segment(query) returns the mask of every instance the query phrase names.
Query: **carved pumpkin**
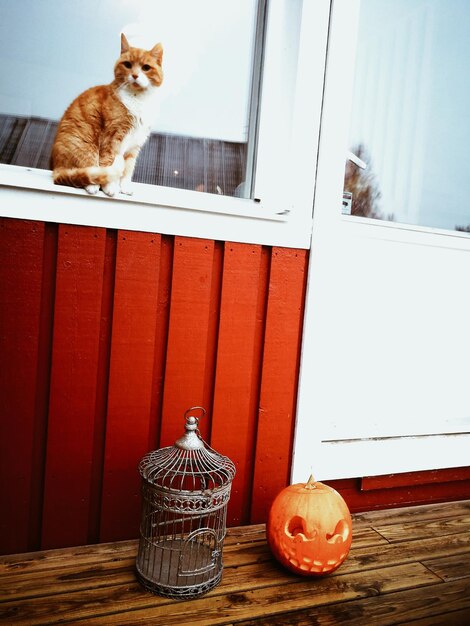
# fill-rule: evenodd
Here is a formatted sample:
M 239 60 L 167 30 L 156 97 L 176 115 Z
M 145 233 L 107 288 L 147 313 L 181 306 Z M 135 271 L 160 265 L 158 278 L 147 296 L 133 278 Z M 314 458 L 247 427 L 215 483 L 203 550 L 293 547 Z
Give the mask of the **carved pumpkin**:
M 315 482 L 312 475 L 308 482 L 291 485 L 282 490 L 275 499 L 271 507 L 266 528 L 268 544 L 275 558 L 283 565 L 298 574 L 318 576 L 332 572 L 342 564 L 350 549 L 352 538 L 352 524 L 349 509 L 340 494 L 330 487 L 320 482 Z

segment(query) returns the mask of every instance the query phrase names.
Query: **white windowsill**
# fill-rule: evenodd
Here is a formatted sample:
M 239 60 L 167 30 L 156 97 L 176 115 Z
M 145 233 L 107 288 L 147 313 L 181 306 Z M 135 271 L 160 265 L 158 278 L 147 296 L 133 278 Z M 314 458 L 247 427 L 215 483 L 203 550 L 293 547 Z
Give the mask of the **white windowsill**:
M 134 195 L 128 196 L 122 195 L 111 198 L 100 192 L 94 197 L 80 189 L 53 184 L 50 171 L 0 164 L 0 214 L 5 217 L 19 218 L 131 230 L 252 243 L 303 248 L 309 248 L 311 228 L 301 228 L 289 210 L 270 209 L 261 202 L 194 191 L 134 183 Z

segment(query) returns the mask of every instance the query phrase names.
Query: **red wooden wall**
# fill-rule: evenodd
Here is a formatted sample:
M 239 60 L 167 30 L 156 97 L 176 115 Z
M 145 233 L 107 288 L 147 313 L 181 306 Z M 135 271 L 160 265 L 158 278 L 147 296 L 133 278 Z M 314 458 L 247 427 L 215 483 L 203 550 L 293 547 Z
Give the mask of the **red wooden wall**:
M 307 251 L 18 220 L 0 220 L 0 332 L 1 348 L 0 491 L 2 514 L 0 518 L 0 552 L 14 552 L 137 537 L 140 502 L 138 461 L 148 450 L 171 444 L 183 433 L 183 412 L 192 405 L 204 405 L 209 415 L 199 424 L 204 438 L 235 462 L 237 469 L 229 510 L 229 525 L 263 521 L 273 495 L 288 482 L 289 477 L 307 262 Z
M 183 413 L 191 405 L 203 405 L 209 413 L 199 426 L 205 439 L 236 463 L 237 471 L 229 507 L 229 525 L 263 522 L 273 498 L 289 481 L 308 252 L 297 250 L 0 218 L 0 554 L 137 537 L 140 512 L 138 461 L 148 450 L 173 443 L 183 432 Z M 352 511 L 451 499 L 470 498 L 470 468 L 352 479 L 330 482 L 342 493 Z

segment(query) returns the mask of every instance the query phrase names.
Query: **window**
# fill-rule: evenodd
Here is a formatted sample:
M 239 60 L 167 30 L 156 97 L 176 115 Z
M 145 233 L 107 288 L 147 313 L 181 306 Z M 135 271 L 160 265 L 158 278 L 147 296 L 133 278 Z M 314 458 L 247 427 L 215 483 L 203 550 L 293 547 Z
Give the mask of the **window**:
M 360 17 L 351 128 L 349 144 L 351 155 L 346 167 L 344 212 L 352 215 L 420 226 L 470 232 L 470 205 L 468 201 L 468 177 L 467 148 L 470 142 L 470 82 L 466 79 L 470 54 L 470 5 L 467 0 L 413 0 L 362 0 Z
M 253 138 L 256 118 L 250 115 L 251 94 L 258 94 L 260 47 L 255 51 L 258 4 L 257 0 L 241 0 L 221 7 L 217 0 L 206 0 L 202 3 L 154 0 L 116 2 L 88 0 L 64 3 L 58 0 L 41 3 L 24 1 L 10 4 L 6 7 L 5 32 L 2 38 L 2 58 L 8 60 L 8 71 L 3 76 L 0 115 L 1 140 L 0 161 L 6 163 L 48 169 L 50 152 L 58 121 L 67 107 L 78 94 L 93 85 L 110 83 L 113 78 L 113 66 L 119 55 L 120 43 L 119 33 L 123 31 L 132 45 L 149 49 L 159 41 L 164 42 L 164 65 L 166 77 L 159 91 L 159 110 L 151 136 L 140 156 L 134 180 L 138 182 L 249 197 L 251 171 L 247 164 L 249 138 Z M 259 20 L 263 21 L 264 13 L 260 10 Z M 22 45 L 17 45 L 20 31 Z M 25 12 L 31 17 L 24 21 Z
M 20 187 L 65 194 L 74 198 L 66 201 L 70 207 L 59 220 L 152 230 L 218 238 L 231 238 L 308 248 L 310 237 L 314 176 L 325 56 L 329 1 L 323 0 L 314 7 L 302 0 L 242 0 L 235 2 L 175 0 L 44 0 L 24 0 L 3 6 L 0 46 L 3 60 L 8 66 L 0 90 L 0 179 L 5 191 Z M 87 198 L 104 207 L 101 217 L 86 218 L 88 207 L 83 207 L 81 219 L 74 216 L 72 205 L 85 198 L 83 191 L 50 185 L 49 157 L 57 123 L 69 103 L 88 87 L 112 81 L 112 69 L 119 54 L 119 32 L 124 32 L 132 45 L 149 48 L 161 40 L 164 46 L 164 79 L 156 124 L 139 158 L 133 180 L 138 183 L 133 198 Z M 182 214 L 170 216 L 168 209 L 199 211 L 199 218 Z M 111 221 L 105 215 L 112 201 L 114 205 Z M 250 229 L 238 235 L 231 226 Z M 134 219 L 125 216 L 131 202 Z

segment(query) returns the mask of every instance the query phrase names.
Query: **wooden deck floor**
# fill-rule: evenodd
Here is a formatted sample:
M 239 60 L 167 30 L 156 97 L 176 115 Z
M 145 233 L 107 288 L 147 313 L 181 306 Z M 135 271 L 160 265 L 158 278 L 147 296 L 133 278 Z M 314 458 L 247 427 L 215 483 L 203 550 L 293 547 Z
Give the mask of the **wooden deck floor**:
M 206 595 L 191 601 L 173 601 L 144 592 L 135 580 L 133 570 L 137 543 L 133 541 L 0 557 L 0 623 L 33 625 L 80 622 L 84 624 L 208 625 L 223 624 L 250 626 L 328 625 L 341 624 L 368 626 L 411 623 L 417 626 L 470 624 L 470 501 L 365 513 L 354 515 L 353 544 L 349 557 L 335 573 L 322 579 L 306 579 L 286 572 L 272 560 L 265 541 L 264 526 L 234 528 L 229 531 L 224 548 L 224 572 L 221 584 Z

